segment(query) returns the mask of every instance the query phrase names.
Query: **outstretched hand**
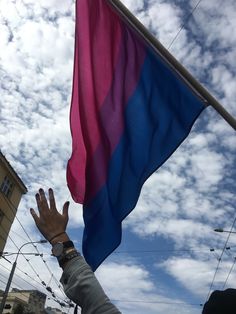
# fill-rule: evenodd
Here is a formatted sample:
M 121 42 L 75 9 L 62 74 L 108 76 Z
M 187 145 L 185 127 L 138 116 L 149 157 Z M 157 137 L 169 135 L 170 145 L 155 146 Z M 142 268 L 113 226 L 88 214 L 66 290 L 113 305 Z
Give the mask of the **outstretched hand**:
M 35 196 L 39 214 L 38 216 L 33 208 L 30 209 L 31 214 L 39 230 L 46 239 L 51 243 L 51 239 L 55 239 L 57 235 L 65 233 L 68 221 L 68 214 L 69 202 L 66 202 L 63 207 L 62 214 L 57 211 L 53 190 L 49 189 L 48 193 L 49 197 L 49 205 L 43 189 L 39 189 L 39 194 L 38 192 Z

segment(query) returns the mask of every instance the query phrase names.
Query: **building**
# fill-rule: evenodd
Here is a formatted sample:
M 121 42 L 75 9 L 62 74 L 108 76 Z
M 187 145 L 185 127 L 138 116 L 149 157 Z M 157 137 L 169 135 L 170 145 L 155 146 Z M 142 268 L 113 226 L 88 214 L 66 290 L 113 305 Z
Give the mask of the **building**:
M 19 203 L 23 194 L 27 193 L 27 189 L 23 182 L 14 170 L 0 150 L 0 253 L 4 250 L 5 245 L 10 229 L 15 217 Z
M 27 302 L 16 296 L 11 296 L 9 295 L 7 299 L 7 301 L 4 308 L 2 313 L 4 314 L 21 313 L 22 313 L 27 305 Z M 0 302 L 1 302 L 3 294 L 3 291 L 0 291 Z
M 46 294 L 43 293 L 37 290 L 21 290 L 14 288 L 13 288 L 11 292 L 8 295 L 3 312 L 3 314 L 11 314 L 15 313 L 16 308 L 20 306 L 24 309 L 23 310 L 24 314 L 45 314 L 45 310 Z M 1 297 L 0 300 L 1 302 Z
M 45 313 L 48 314 L 66 314 L 66 312 L 64 312 L 57 308 L 48 307 L 45 309 Z

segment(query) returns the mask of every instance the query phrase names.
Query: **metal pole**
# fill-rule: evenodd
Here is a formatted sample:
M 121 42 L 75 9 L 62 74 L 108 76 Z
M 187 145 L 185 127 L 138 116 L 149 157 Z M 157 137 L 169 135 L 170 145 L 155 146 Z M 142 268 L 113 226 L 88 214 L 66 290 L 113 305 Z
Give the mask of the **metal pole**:
M 14 273 L 16 266 L 16 260 L 13 264 L 10 275 L 8 279 L 8 280 L 3 296 L 2 301 L 0 307 L 0 314 L 2 314 L 5 306 L 6 301 L 10 287 Z
M 231 231 L 220 229 L 222 228 L 218 228 L 213 230 L 216 232 L 225 233 L 236 234 L 236 232 L 235 231 Z
M 44 240 L 39 240 L 41 241 L 28 242 L 22 245 L 18 250 L 16 258 L 14 263 L 13 264 L 10 275 L 8 279 L 8 280 L 3 296 L 0 306 L 0 314 L 2 314 L 5 306 L 6 301 L 11 284 L 15 269 L 17 264 L 17 260 L 20 253 L 20 250 L 26 245 L 36 243 L 45 243 L 48 241 Z
M 172 69 L 174 71 L 184 80 L 187 85 L 189 85 L 193 92 L 197 94 L 207 105 L 211 105 L 225 120 L 235 131 L 236 129 L 236 119 L 228 112 L 224 108 L 195 78 L 176 60 L 173 56 L 143 25 L 119 0 L 107 0 L 119 13 L 131 27 L 135 29 L 140 36 L 150 45 L 161 58 L 165 60 Z

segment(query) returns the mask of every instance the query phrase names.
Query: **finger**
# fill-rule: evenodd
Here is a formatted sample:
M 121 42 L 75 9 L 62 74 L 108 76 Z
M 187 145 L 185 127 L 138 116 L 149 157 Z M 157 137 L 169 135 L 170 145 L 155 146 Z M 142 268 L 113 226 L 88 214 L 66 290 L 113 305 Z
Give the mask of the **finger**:
M 38 216 L 32 207 L 31 209 L 30 207 L 30 212 L 36 224 L 37 225 L 38 225 L 40 220 Z
M 63 217 L 64 215 L 67 219 L 68 221 L 68 211 L 70 203 L 68 200 L 64 205 L 63 208 Z
M 42 211 L 47 210 L 49 209 L 47 201 L 44 190 L 41 188 L 39 189 L 40 203 L 40 208 Z
M 40 195 L 37 193 L 35 196 L 36 201 L 39 212 L 40 212 L 41 208 L 41 204 Z
M 52 189 L 51 188 L 48 190 L 49 196 L 50 209 L 53 211 L 57 211 L 56 206 L 55 198 L 54 197 L 54 193 Z

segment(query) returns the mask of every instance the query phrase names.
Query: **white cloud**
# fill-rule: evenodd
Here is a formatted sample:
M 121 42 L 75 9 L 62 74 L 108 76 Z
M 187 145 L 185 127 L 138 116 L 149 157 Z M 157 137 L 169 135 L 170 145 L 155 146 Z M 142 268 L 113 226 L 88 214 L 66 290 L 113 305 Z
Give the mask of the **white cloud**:
M 200 260 L 191 258 L 174 258 L 170 259 L 162 264 L 157 265 L 157 267 L 164 267 L 165 270 L 173 276 L 184 286 L 189 290 L 196 294 L 200 296 L 205 297 L 209 294 L 209 291 L 212 281 L 218 262 L 216 258 L 208 260 L 205 256 L 205 261 Z M 232 266 L 233 259 L 228 259 L 228 261 L 224 261 L 220 264 L 216 279 L 212 288 L 215 289 L 223 289 L 227 276 Z M 230 279 L 231 283 L 233 283 L 233 279 L 236 279 L 234 274 Z
M 128 8 L 132 8 L 132 11 L 135 12 L 143 9 L 144 5 L 145 0 L 144 2 L 144 0 L 125 0 L 124 3 Z
M 112 300 L 116 301 L 117 305 L 122 313 L 135 313 L 139 314 L 146 313 L 162 313 L 167 312 L 171 314 L 176 312 L 176 308 L 180 307 L 182 313 L 186 314 L 189 313 L 195 313 L 195 310 L 181 300 L 163 295 L 163 290 L 158 282 L 152 282 L 149 273 L 139 265 L 124 263 L 106 263 L 105 265 L 100 267 L 96 273 L 98 278 L 105 290 Z
M 204 252 L 188 256 L 166 255 L 163 262 L 158 264 L 158 276 L 153 271 L 153 263 L 138 264 L 135 258 L 120 259 L 119 263 L 107 263 L 99 269 L 98 276 L 110 297 L 116 299 L 156 301 L 161 303 L 130 303 L 118 302 L 124 313 L 175 313 L 177 307 L 166 303 L 185 302 L 185 292 L 175 291 L 175 296 L 171 295 L 177 282 L 194 297 L 205 297 L 217 260 L 203 253 L 211 247 L 222 248 L 227 236 L 222 234 L 214 234 L 213 229 L 217 227 L 230 228 L 235 212 L 235 156 L 236 140 L 235 133 L 213 109 L 208 108 L 199 119 L 188 138 L 162 168 L 157 171 L 146 183 L 136 208 L 124 223 L 125 231 L 133 232 L 137 243 L 139 239 L 150 245 L 150 239 L 155 242 L 155 248 L 165 244 L 177 249 L 199 248 Z M 1 119 L 0 130 L 1 149 L 27 185 L 29 192 L 23 199 L 18 210 L 18 219 L 23 223 L 32 239 L 39 239 L 40 236 L 28 212 L 30 207 L 35 207 L 34 195 L 39 187 L 54 187 L 60 210 L 69 196 L 65 176 L 66 162 L 70 156 L 71 144 L 69 125 L 69 110 L 73 64 L 74 34 L 74 1 L 42 0 L 36 2 L 32 0 L 13 1 L 3 0 L 0 3 L 0 115 Z M 227 110 L 236 115 L 235 102 L 235 30 L 235 0 L 229 0 L 222 7 L 221 0 L 216 0 L 213 5 L 210 1 L 202 1 L 171 47 L 173 54 L 220 100 Z M 155 0 L 143 1 L 126 0 L 124 2 L 158 38 L 166 47 L 170 44 L 185 21 L 191 9 L 196 5 L 196 1 L 188 2 Z M 81 234 L 82 218 L 82 207 L 71 202 L 69 231 Z M 28 240 L 17 220 L 13 223 L 11 236 L 18 246 Z M 217 276 L 216 287 L 221 287 L 232 264 L 232 259 L 226 258 Z M 41 260 L 33 256 L 32 263 L 41 274 L 43 279 L 48 282 L 50 277 Z M 181 314 L 199 313 L 199 308 L 190 307 L 185 304 L 181 308 Z M 33 271 L 22 257 L 18 262 L 31 276 Z M 58 269 L 54 260 L 45 255 L 51 269 Z M 9 238 L 7 249 L 15 252 L 16 248 Z M 228 285 L 234 286 L 235 275 L 229 277 Z M 39 247 L 45 254 L 50 252 L 50 247 Z M 53 282 L 53 288 L 58 291 L 58 286 Z M 56 272 L 58 279 L 61 272 Z M 166 272 L 170 277 L 166 278 Z

